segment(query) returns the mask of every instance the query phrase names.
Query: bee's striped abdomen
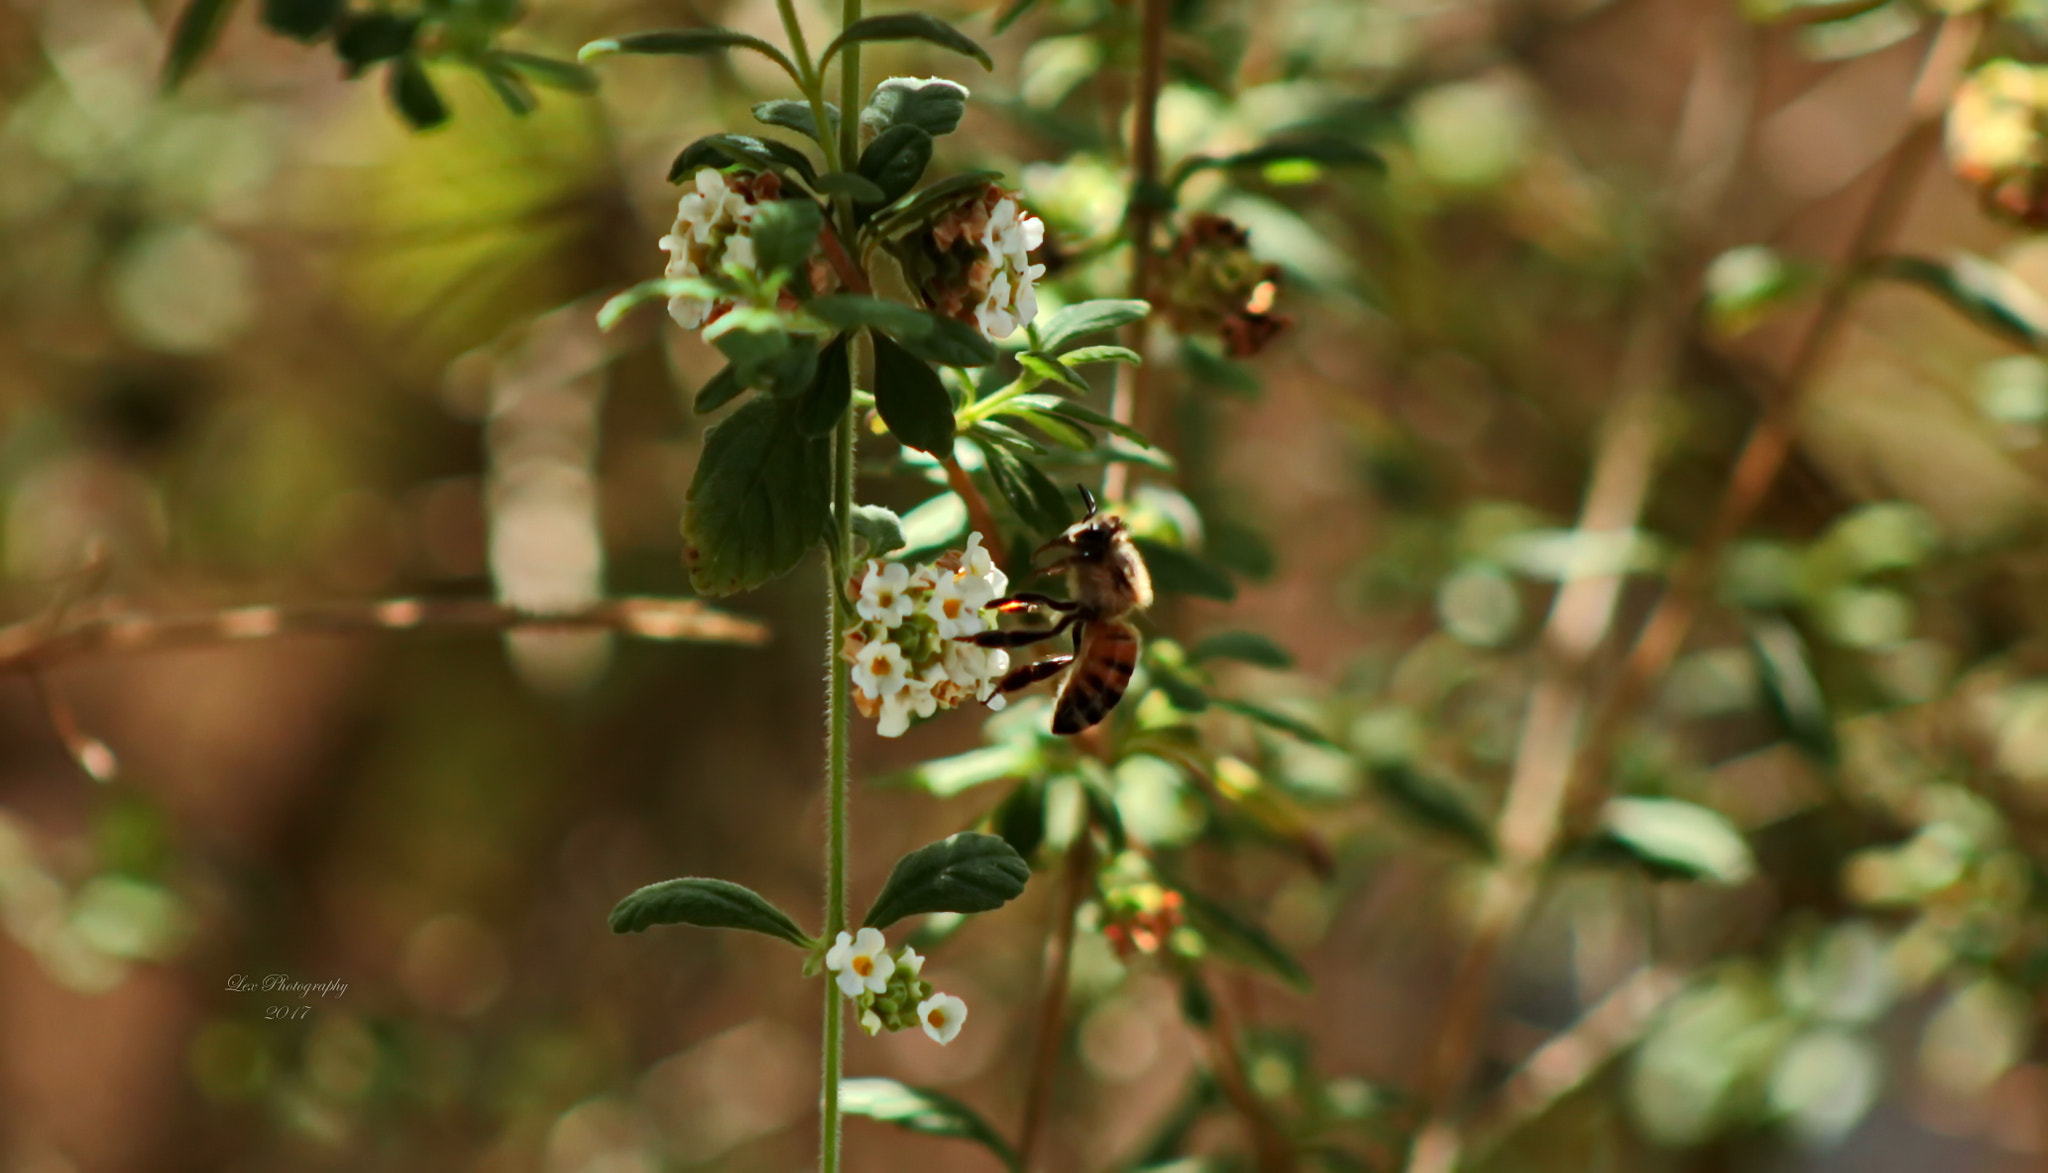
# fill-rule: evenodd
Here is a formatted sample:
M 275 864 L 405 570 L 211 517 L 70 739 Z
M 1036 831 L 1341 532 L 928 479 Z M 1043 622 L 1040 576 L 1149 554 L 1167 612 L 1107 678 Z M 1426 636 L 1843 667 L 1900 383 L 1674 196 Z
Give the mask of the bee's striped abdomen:
M 1087 626 L 1079 653 L 1060 692 L 1052 726 L 1054 733 L 1071 736 L 1097 724 L 1112 710 L 1124 694 L 1137 664 L 1139 641 L 1135 628 L 1121 622 L 1094 622 Z

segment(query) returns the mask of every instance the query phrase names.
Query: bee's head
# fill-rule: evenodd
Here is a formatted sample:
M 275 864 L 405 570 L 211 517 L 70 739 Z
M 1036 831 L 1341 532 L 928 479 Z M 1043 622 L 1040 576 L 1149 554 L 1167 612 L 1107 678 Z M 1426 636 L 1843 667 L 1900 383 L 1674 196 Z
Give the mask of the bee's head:
M 1086 488 L 1078 486 L 1087 513 L 1082 519 L 1069 527 L 1058 537 L 1040 547 L 1034 556 L 1034 564 L 1047 571 L 1058 570 L 1074 564 L 1098 564 L 1107 559 L 1115 544 L 1125 534 L 1125 524 L 1121 518 L 1099 512 L 1096 501 Z M 1040 561 L 1050 556 L 1050 561 Z

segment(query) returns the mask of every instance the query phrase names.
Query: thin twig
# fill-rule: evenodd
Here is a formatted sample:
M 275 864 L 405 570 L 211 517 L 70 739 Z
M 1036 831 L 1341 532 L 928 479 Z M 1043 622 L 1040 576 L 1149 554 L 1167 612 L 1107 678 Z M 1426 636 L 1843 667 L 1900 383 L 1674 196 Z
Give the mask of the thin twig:
M 1295 1147 L 1252 1087 L 1244 1069 L 1235 1012 L 1227 998 L 1205 988 L 1211 1010 L 1211 1020 L 1207 1034 L 1213 1071 L 1219 1088 L 1233 1107 L 1246 1121 L 1251 1132 L 1257 1167 L 1262 1173 L 1291 1173 L 1298 1165 Z M 1202 978 L 1198 972 L 1192 979 L 1201 983 Z
M 1064 1018 L 1078 911 L 1091 887 L 1090 871 L 1094 863 L 1091 831 L 1084 826 L 1067 849 L 1064 884 L 1048 949 L 1033 1062 L 1017 1149 L 1017 1170 L 1029 1173 L 1049 1107 L 1064 1034 Z
M 1135 98 L 1130 199 L 1126 228 L 1132 251 L 1130 297 L 1150 301 L 1156 225 L 1159 211 L 1156 196 L 1159 172 L 1157 105 L 1163 84 L 1168 0 L 1142 0 L 1139 82 Z M 1150 362 L 1120 365 L 1109 413 L 1120 424 L 1139 427 L 1139 409 L 1150 397 Z M 1124 499 L 1129 486 L 1130 462 L 1115 462 L 1105 468 L 1104 497 L 1113 501 Z M 1126 346 L 1146 357 L 1150 319 L 1149 315 L 1126 327 Z
M 955 458 L 947 456 L 941 462 L 950 486 L 963 501 L 968 511 L 971 526 L 983 534 L 983 544 L 999 567 L 1006 570 L 1007 550 L 993 513 L 979 489 Z
M 159 615 L 110 607 L 87 609 L 55 626 L 38 619 L 0 629 L 0 672 L 38 671 L 74 658 L 98 654 L 124 654 L 288 636 L 458 629 L 500 631 L 515 629 L 606 630 L 653 640 L 759 644 L 769 639 L 768 629 L 760 623 L 710 608 L 694 600 L 631 596 L 559 612 L 532 612 L 481 599 L 400 598 L 377 601 L 248 606 L 182 615 Z

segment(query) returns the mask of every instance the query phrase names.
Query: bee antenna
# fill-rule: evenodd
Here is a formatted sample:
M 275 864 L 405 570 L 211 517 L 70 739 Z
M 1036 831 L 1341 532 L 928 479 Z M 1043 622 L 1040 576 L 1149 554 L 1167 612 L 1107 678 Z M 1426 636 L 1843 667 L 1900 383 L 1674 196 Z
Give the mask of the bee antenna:
M 1083 485 L 1077 483 L 1076 487 L 1085 508 L 1084 520 L 1093 517 L 1098 511 L 1097 501 L 1091 492 Z

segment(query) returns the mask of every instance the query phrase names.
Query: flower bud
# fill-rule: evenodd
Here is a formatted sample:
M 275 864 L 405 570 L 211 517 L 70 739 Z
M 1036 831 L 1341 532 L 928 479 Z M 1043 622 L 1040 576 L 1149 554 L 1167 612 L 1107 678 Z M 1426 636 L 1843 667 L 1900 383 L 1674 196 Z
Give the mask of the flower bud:
M 1279 288 L 1280 269 L 1275 265 L 1259 261 L 1250 251 L 1248 231 L 1225 217 L 1199 212 L 1190 218 L 1167 255 L 1161 278 L 1170 322 L 1183 335 L 1217 335 L 1230 357 L 1242 358 L 1257 354 L 1292 322 L 1272 312 Z
M 2048 68 L 2002 59 L 1981 65 L 1959 88 L 1948 110 L 1946 140 L 1951 165 L 1958 177 L 1977 188 L 1987 212 L 2032 227 L 2048 226 L 2048 141 L 2044 141 L 2044 124 L 2048 124 Z

